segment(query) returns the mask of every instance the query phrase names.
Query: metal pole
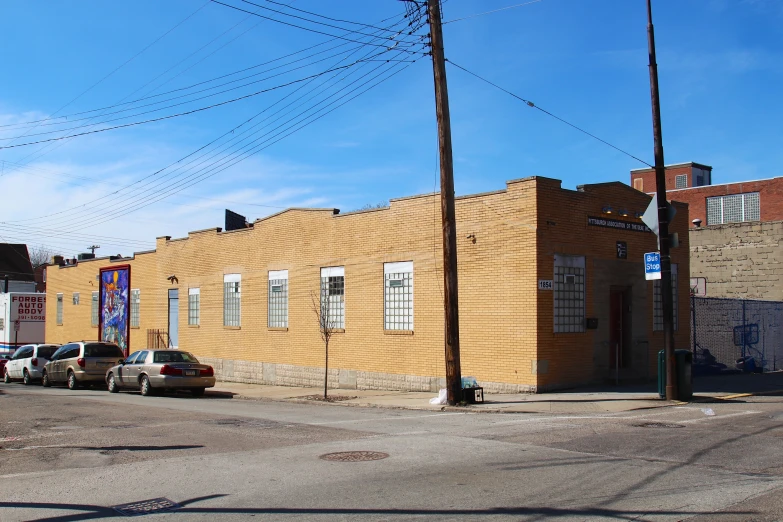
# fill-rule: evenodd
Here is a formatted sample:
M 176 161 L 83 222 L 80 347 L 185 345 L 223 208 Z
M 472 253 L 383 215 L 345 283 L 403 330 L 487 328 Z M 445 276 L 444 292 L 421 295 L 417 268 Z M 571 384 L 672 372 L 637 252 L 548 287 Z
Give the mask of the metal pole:
M 445 352 L 447 399 L 448 405 L 454 405 L 462 399 L 459 333 L 457 261 L 456 228 L 452 151 L 449 109 L 444 50 L 439 0 L 428 0 L 428 13 L 431 36 L 431 50 L 433 64 L 440 159 L 441 186 L 440 190 L 442 217 L 445 327 Z
M 666 364 L 666 400 L 676 400 L 678 396 L 674 350 L 673 313 L 673 297 L 672 288 L 669 227 L 665 177 L 664 156 L 662 140 L 658 78 L 651 4 L 651 0 L 647 0 L 648 22 L 647 30 L 648 34 L 649 69 L 651 93 L 654 140 L 654 150 L 659 228 L 659 235 L 661 262 L 661 287 L 664 339 L 664 348 Z

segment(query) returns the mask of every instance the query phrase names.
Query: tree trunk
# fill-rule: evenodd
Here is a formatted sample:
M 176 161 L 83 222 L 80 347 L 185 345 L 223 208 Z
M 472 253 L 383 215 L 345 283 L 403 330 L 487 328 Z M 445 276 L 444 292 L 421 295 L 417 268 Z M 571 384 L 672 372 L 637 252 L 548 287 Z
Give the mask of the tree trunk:
M 325 343 L 325 365 L 324 388 L 324 398 L 326 401 L 327 397 L 328 375 L 328 346 L 329 344 L 328 339 Z

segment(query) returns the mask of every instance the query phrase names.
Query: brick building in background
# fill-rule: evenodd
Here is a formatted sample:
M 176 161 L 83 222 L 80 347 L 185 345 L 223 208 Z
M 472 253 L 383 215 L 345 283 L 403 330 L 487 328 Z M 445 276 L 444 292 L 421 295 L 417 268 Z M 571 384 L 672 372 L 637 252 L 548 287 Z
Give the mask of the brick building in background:
M 98 338 L 98 273 L 101 268 L 130 264 L 130 351 L 147 348 L 148 331 L 167 330 L 173 344 L 212 364 L 222 380 L 285 385 L 319 385 L 323 378 L 324 351 L 313 307 L 326 280 L 340 327 L 330 342 L 330 385 L 334 387 L 418 390 L 437 390 L 445 385 L 441 216 L 437 193 L 392 200 L 389 208 L 339 214 L 335 209 L 291 209 L 253 222 L 251 226 L 229 231 L 214 228 L 190 233 L 183 238 L 158 237 L 156 250 L 135 254 L 132 258 L 84 260 L 72 266 L 50 266 L 47 275 L 48 309 L 46 331 L 48 343 Z M 611 379 L 650 379 L 656 376 L 656 354 L 663 346 L 659 282 L 644 280 L 643 253 L 655 250 L 656 238 L 635 216 L 647 207 L 651 198 L 620 182 L 583 186 L 576 191 L 562 189 L 559 180 L 534 177 L 507 182 L 505 190 L 456 198 L 462 374 L 475 377 L 490 392 L 544 391 Z M 684 239 L 682 248 L 673 249 L 676 343 L 685 348 L 689 338 L 687 221 L 679 219 L 672 227 Z
M 695 162 L 666 166 L 667 199 L 688 204 L 689 211 L 691 262 L 691 276 L 706 278 L 708 297 L 718 297 L 783 301 L 783 177 L 712 185 L 712 168 Z M 655 178 L 653 169 L 631 170 L 631 182 L 634 187 L 649 194 L 655 192 Z

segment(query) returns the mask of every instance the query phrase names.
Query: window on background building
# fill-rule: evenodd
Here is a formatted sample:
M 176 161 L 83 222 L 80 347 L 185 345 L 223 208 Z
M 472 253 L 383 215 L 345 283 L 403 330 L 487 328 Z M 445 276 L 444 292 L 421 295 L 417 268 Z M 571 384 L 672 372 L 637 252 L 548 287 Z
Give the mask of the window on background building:
M 188 293 L 188 325 L 200 325 L 200 288 L 189 288 Z
M 643 178 L 638 178 L 634 179 L 633 184 L 634 188 L 639 191 L 644 191 L 644 187 Z
M 389 330 L 399 330 L 412 331 L 414 327 L 413 322 L 413 261 L 406 262 L 384 263 L 384 294 L 385 312 L 384 329 Z
M 99 292 L 93 291 L 91 296 L 91 326 L 98 326 L 99 320 L 99 312 L 98 314 L 99 306 Z
M 333 329 L 345 329 L 345 305 L 344 298 L 345 290 L 344 267 L 327 267 L 321 269 L 321 307 L 322 313 L 329 327 Z
M 72 301 L 73 305 L 79 305 L 80 295 L 78 292 L 74 292 L 72 296 Z
M 756 221 L 760 220 L 760 200 L 758 191 L 753 193 L 737 194 L 707 198 L 707 225 L 711 225 L 742 222 L 752 221 Z
M 653 280 L 654 302 L 653 331 L 663 331 L 663 316 L 662 303 L 661 280 Z M 671 275 L 673 302 L 673 329 L 678 331 L 678 291 L 677 287 L 678 275 L 677 264 L 671 264 Z
M 577 333 L 585 331 L 585 256 L 555 255 L 554 278 L 554 333 Z
M 675 187 L 676 189 L 687 188 L 687 175 L 677 175 L 675 178 Z
M 241 326 L 241 274 L 224 274 L 224 326 L 237 327 Z
M 56 296 L 56 325 L 63 325 L 63 294 L 59 292 Z
M 140 289 L 132 289 L 130 295 L 130 327 L 140 327 Z
M 275 328 L 284 328 L 288 327 L 288 270 L 268 271 L 268 327 Z

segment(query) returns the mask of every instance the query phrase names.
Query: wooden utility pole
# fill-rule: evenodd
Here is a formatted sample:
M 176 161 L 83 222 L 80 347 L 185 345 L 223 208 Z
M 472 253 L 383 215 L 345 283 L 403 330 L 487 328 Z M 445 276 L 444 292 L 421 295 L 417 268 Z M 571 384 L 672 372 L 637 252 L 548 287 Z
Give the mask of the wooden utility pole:
M 677 400 L 679 396 L 676 375 L 676 363 L 674 351 L 673 314 L 673 302 L 669 226 L 669 214 L 666 193 L 665 168 L 662 138 L 657 66 L 651 4 L 651 0 L 647 0 L 648 23 L 647 27 L 648 37 L 649 67 L 652 107 L 653 128 L 654 136 L 654 158 L 656 178 L 661 266 L 661 288 L 664 340 L 664 351 L 666 363 L 666 400 Z
M 450 406 L 462 400 L 459 333 L 458 292 L 456 229 L 452 150 L 449 108 L 442 29 L 441 23 L 440 0 L 428 0 L 428 13 L 431 37 L 431 51 L 433 62 L 436 108 L 439 144 L 441 185 L 440 189 L 442 216 L 445 327 L 445 350 L 447 401 Z

